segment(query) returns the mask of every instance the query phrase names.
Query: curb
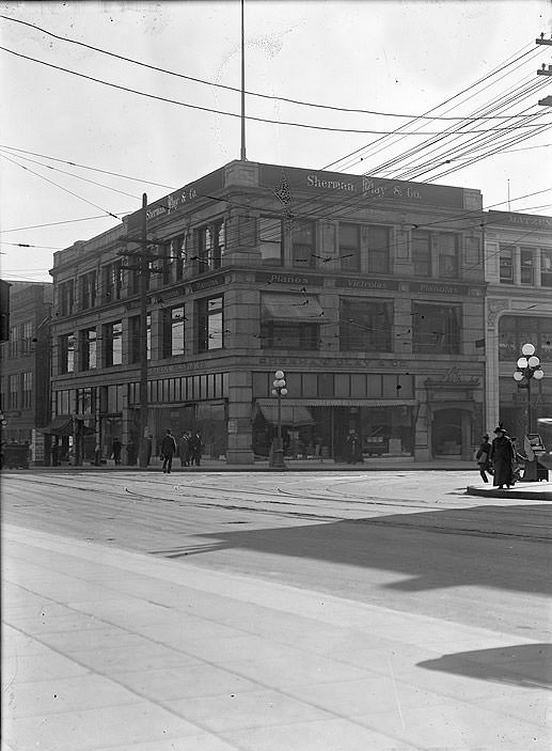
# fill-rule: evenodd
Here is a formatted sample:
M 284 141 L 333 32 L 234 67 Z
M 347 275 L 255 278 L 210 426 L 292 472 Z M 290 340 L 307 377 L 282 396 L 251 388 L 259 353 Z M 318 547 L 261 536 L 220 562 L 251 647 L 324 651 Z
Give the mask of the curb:
M 525 491 L 520 488 L 506 489 L 489 489 L 479 488 L 472 486 L 468 486 L 466 492 L 467 495 L 483 497 L 506 499 L 518 499 L 531 500 L 552 501 L 552 490 L 545 490 Z

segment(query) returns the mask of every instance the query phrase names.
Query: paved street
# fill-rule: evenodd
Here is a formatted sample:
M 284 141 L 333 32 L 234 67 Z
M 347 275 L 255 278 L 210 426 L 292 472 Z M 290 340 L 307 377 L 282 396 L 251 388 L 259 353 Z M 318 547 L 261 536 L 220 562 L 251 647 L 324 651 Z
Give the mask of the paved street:
M 548 748 L 552 739 L 547 719 L 550 708 L 550 506 L 546 502 L 475 498 L 463 494 L 474 475 L 465 472 L 193 473 L 75 472 L 9 472 L 2 477 L 3 546 L 4 708 L 6 749 L 207 749 L 298 749 L 507 749 Z

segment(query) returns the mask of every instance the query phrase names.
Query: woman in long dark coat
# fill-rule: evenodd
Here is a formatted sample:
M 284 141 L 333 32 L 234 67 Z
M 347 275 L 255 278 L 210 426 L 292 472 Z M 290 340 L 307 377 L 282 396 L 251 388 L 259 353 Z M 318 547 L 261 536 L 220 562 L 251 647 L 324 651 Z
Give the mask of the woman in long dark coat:
M 503 428 L 499 427 L 494 430 L 496 436 L 492 443 L 490 458 L 494 468 L 493 485 L 502 488 L 505 484 L 509 489 L 514 483 L 514 466 L 515 452 L 512 441 L 507 435 Z

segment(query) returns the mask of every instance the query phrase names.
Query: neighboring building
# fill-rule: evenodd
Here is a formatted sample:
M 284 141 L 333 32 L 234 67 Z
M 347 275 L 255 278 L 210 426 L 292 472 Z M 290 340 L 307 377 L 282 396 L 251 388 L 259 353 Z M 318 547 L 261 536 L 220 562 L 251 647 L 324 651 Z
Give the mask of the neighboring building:
M 9 337 L 9 292 L 10 284 L 4 280 L 0 280 L 0 342 L 7 341 Z
M 268 453 L 276 419 L 275 399 L 270 394 L 274 370 L 285 370 L 288 390 L 282 414 L 287 455 L 304 455 L 343 457 L 345 440 L 351 428 L 359 432 L 365 452 L 423 460 L 443 456 L 470 458 L 484 425 L 484 290 L 480 192 L 471 190 L 236 161 L 148 206 L 148 236 L 164 243 L 157 248 L 161 259 L 152 262 L 148 299 L 149 429 L 157 442 L 168 426 L 179 436 L 184 429 L 199 429 L 210 456 L 226 456 L 231 463 L 247 463 Z M 90 460 L 97 442 L 105 458 L 111 454 L 113 438 L 122 440 L 128 461 L 135 462 L 139 438 L 139 277 L 134 260 L 118 254 L 140 247 L 125 240 L 139 238 L 141 212 L 134 213 L 119 227 L 55 254 L 52 273 L 55 289 L 53 325 L 53 417 L 76 417 L 96 433 L 83 442 L 84 460 Z
M 50 420 L 50 352 L 49 329 L 53 287 L 51 283 L 16 281 L 9 283 L 9 339 L 0 345 L 1 357 L 1 403 L 6 426 L 3 431 L 3 441 L 31 444 L 34 429 L 45 426 Z
M 488 283 L 486 340 L 487 346 L 487 426 L 491 427 L 502 421 L 512 434 L 519 437 L 525 435 L 527 420 L 527 390 L 519 388 L 513 378 L 517 360 L 521 354 L 521 346 L 528 342 L 533 344 L 543 364 L 544 379 L 531 383 L 533 430 L 537 431 L 538 418 L 552 418 L 552 217 L 509 212 L 489 211 L 485 217 L 486 278 Z M 552 433 L 547 433 L 548 445 L 552 440 Z M 539 429 L 545 432 L 546 428 L 541 423 Z

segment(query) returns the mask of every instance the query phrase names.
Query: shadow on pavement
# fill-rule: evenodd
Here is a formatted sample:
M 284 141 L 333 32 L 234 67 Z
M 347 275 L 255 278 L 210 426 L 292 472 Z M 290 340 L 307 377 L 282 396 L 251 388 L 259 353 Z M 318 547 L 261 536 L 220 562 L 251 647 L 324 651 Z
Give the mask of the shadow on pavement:
M 391 515 L 316 524 L 259 529 L 238 529 L 196 535 L 206 541 L 193 547 L 152 551 L 156 555 L 176 559 L 184 556 L 205 555 L 227 550 L 240 550 L 271 555 L 313 560 L 401 573 L 406 576 L 402 580 L 381 584 L 383 588 L 415 593 L 420 591 L 451 587 L 480 586 L 531 593 L 552 594 L 552 581 L 543 564 L 542 546 L 533 543 L 546 541 L 540 534 L 547 532 L 541 515 L 548 512 L 546 505 L 524 505 L 517 506 L 481 506 L 462 509 Z M 533 539 L 524 534 L 523 530 L 528 525 L 535 528 Z M 538 512 L 539 516 L 530 521 L 532 512 Z
M 432 670 L 441 671 L 478 679 L 533 688 L 552 690 L 552 645 L 547 643 L 535 643 L 449 654 L 444 655 L 440 658 L 420 662 L 416 666 Z

